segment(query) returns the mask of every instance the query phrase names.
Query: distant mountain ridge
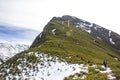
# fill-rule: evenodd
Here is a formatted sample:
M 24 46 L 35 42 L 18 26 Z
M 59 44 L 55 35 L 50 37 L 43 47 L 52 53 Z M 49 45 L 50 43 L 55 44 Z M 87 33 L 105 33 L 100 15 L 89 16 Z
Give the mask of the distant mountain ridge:
M 4 43 L 0 43 L 0 63 L 4 62 L 18 53 L 22 52 L 23 51 L 28 49 L 30 47 L 27 45 L 23 44 L 19 44 L 12 42 L 2 42 Z

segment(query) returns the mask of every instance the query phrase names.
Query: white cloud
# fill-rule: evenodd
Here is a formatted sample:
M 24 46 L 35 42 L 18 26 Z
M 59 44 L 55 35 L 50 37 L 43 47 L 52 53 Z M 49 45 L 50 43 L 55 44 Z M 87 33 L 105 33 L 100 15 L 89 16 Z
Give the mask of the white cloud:
M 120 28 L 119 30 L 120 22 L 119 24 L 120 18 L 120 13 L 119 9 L 120 5 L 119 4 L 119 0 L 0 0 L 0 22 L 5 22 L 11 24 L 17 25 L 19 26 L 26 27 L 39 30 L 42 31 L 43 28 L 47 23 L 53 16 L 61 16 L 66 14 L 78 17 L 88 21 L 96 23 L 102 26 L 107 28 L 108 29 L 112 30 L 120 34 Z

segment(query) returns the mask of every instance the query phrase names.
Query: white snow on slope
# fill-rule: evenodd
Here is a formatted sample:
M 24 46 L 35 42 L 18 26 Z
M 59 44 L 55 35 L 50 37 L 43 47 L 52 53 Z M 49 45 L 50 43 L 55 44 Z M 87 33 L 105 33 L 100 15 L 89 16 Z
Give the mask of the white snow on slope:
M 4 62 L 5 61 L 13 56 L 18 53 L 27 49 L 28 49 L 29 46 L 27 45 L 14 43 L 12 42 L 2 42 L 4 43 L 0 43 L 0 60 L 1 58 Z
M 83 23 L 77 23 L 76 27 L 78 27 L 85 31 L 89 33 L 91 33 L 91 31 L 90 27 L 94 26 L 93 25 L 91 22 L 91 25 L 90 25 Z M 90 26 L 88 27 L 85 26 Z
M 91 30 L 85 30 L 86 32 L 91 33 Z
M 56 29 L 54 29 L 53 28 L 52 32 L 55 36 L 55 33 Z
M 94 28 L 96 31 L 98 27 L 95 26 Z
M 93 23 L 92 23 L 88 26 L 91 27 L 93 26 Z
M 53 60 L 55 61 L 52 61 L 52 57 L 49 57 L 45 54 L 41 54 L 35 53 L 35 55 L 41 57 L 40 61 L 44 61 L 42 62 L 41 63 L 36 65 L 38 70 L 38 72 L 35 71 L 34 73 L 34 71 L 27 68 L 27 71 L 31 73 L 28 73 L 33 76 L 26 77 L 24 72 L 22 73 L 23 77 L 23 79 L 28 78 L 31 80 L 35 80 L 33 79 L 38 80 L 63 80 L 64 78 L 65 77 L 66 77 L 72 74 L 82 71 L 87 73 L 88 71 L 88 67 L 86 67 L 82 64 L 78 65 L 79 64 L 68 64 L 67 62 L 63 62 L 59 61 L 57 57 Z M 20 70 L 21 68 L 20 64 L 19 66 L 18 66 Z
M 116 43 L 112 40 L 111 35 L 112 31 L 109 30 L 109 38 L 110 36 L 109 40 L 111 44 L 115 44 Z
M 52 66 L 48 66 L 45 62 L 46 66 L 47 67 L 45 67 L 39 71 L 36 77 L 34 78 L 37 80 L 39 80 L 43 78 L 45 80 L 62 80 L 66 77 L 70 75 L 74 74 L 78 72 L 83 71 L 82 69 L 83 65 L 81 64 L 82 65 L 74 64 L 68 64 L 64 62 L 60 62 L 59 61 L 55 62 L 52 62 L 48 63 Z M 86 66 L 84 71 L 87 72 L 88 71 L 87 68 Z M 41 67 L 41 65 L 38 66 Z M 40 77 L 41 76 L 43 77 Z
M 111 39 L 113 38 L 110 38 L 110 42 L 111 44 L 115 44 L 115 42 Z
M 109 80 L 110 79 L 111 80 L 116 79 L 116 78 L 112 72 L 111 68 L 109 67 L 106 68 L 106 70 L 104 66 L 101 67 L 105 69 L 104 71 L 99 71 L 102 73 L 108 74 L 107 75 Z
M 111 36 L 111 32 L 113 32 L 109 30 L 109 38 Z
M 118 58 L 113 58 L 116 60 L 118 60 Z

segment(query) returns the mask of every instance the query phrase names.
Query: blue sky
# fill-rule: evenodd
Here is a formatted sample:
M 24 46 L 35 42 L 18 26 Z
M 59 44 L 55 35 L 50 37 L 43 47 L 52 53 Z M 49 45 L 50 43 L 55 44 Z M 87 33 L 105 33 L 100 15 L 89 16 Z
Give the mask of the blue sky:
M 40 32 L 36 30 L 19 27 L 15 27 L 14 25 L 14 27 L 7 24 L 3 24 L 5 25 L 1 24 L 0 27 L 0 42 L 8 41 L 12 42 L 23 43 L 21 44 L 26 44 L 30 45 L 36 37 Z

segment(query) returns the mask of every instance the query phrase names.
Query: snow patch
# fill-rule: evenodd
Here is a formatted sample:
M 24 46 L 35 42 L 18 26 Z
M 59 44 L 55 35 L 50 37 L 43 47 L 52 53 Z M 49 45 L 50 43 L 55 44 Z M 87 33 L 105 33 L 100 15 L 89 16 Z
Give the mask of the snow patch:
M 58 62 L 53 62 L 45 63 L 46 67 L 44 67 L 44 68 L 39 70 L 38 74 L 35 76 L 36 80 L 38 80 L 42 79 L 43 78 L 45 80 L 62 80 L 66 77 L 70 75 L 80 71 L 83 66 L 82 65 L 74 64 L 68 64 L 64 62 L 62 62 L 56 61 Z M 37 65 L 40 67 L 41 67 L 41 65 Z M 87 73 L 87 68 L 86 71 Z M 48 64 L 50 65 L 47 65 Z M 41 75 L 41 78 L 40 77 Z
M 91 27 L 93 26 L 93 23 L 92 23 L 88 26 Z
M 91 30 L 85 30 L 86 32 L 91 33 Z
M 52 32 L 55 36 L 55 33 L 56 29 L 54 29 L 53 28 Z
M 100 40 L 103 40 L 99 37 L 96 37 Z
M 89 28 L 93 26 L 93 23 L 88 23 L 90 24 L 83 23 L 84 26 L 88 26 Z
M 91 25 L 90 25 L 83 23 L 77 23 L 76 27 L 78 27 L 85 31 L 89 33 L 91 33 L 91 31 L 90 27 L 94 26 L 93 25 L 91 22 Z M 86 27 L 87 26 L 89 27 Z
M 116 43 L 112 40 L 111 35 L 112 31 L 109 30 L 109 35 L 110 39 L 109 40 L 111 44 L 115 44 Z
M 113 58 L 116 60 L 118 60 L 118 58 Z
M 83 28 L 84 28 L 86 27 L 82 24 L 84 23 L 77 23 L 76 27 Z
M 74 74 L 81 71 L 88 72 L 88 68 L 86 67 L 85 66 L 83 71 L 83 66 L 85 65 L 81 64 L 80 65 L 78 64 L 68 64 L 67 62 L 63 62 L 59 61 L 59 60 L 56 56 L 55 61 L 47 61 L 53 58 L 51 57 L 47 57 L 47 55 L 43 54 L 44 55 L 41 55 L 45 57 L 41 58 L 41 60 L 44 60 L 43 65 L 38 64 L 38 68 L 39 72 L 35 75 L 37 76 L 34 76 L 35 80 L 43 80 L 41 79 L 48 80 L 62 80 L 66 77 L 70 75 Z
M 115 42 L 111 39 L 113 38 L 110 38 L 110 42 L 111 44 L 115 44 Z
M 111 32 L 113 32 L 109 30 L 109 38 L 111 36 Z
M 111 79 L 116 79 L 116 78 L 112 72 L 111 68 L 109 67 L 105 68 L 103 65 L 102 68 L 106 69 L 102 71 L 99 72 L 107 74 L 108 78 L 108 79 L 113 80 Z
M 94 27 L 95 30 L 97 30 L 97 27 Z
M 83 29 L 87 28 L 83 25 L 81 24 L 80 24 L 79 27 Z

